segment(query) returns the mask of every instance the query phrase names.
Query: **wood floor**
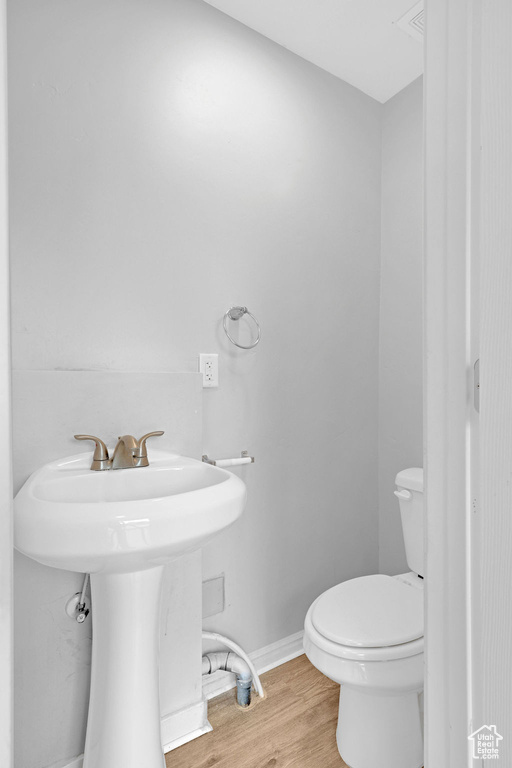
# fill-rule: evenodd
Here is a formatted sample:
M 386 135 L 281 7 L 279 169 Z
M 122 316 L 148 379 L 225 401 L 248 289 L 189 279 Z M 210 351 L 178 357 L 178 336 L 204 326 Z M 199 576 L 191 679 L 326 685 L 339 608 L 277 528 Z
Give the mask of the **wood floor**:
M 338 709 L 339 686 L 320 674 L 303 655 L 266 673 L 261 678 L 267 697 L 261 701 L 254 693 L 253 703 L 247 711 L 236 707 L 234 689 L 209 702 L 208 718 L 214 730 L 166 754 L 166 768 L 347 768 L 338 752 L 335 737 Z

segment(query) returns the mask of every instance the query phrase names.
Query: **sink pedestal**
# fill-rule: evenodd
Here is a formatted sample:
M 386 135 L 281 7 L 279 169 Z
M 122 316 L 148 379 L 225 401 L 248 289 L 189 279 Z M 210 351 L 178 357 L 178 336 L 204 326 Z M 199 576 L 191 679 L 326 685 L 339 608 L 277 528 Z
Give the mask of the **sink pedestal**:
M 163 768 L 165 764 L 161 744 L 159 686 L 159 633 L 160 599 L 164 566 L 141 571 L 91 575 L 91 591 L 93 610 L 93 634 L 91 688 L 83 768 Z

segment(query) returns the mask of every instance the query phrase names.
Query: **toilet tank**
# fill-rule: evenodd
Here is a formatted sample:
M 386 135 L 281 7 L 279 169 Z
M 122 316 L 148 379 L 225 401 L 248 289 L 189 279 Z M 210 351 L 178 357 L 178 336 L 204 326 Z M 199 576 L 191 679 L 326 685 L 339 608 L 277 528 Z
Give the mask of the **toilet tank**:
M 403 534 L 408 566 L 412 571 L 420 576 L 424 576 L 424 539 L 423 535 L 424 513 L 423 497 L 424 499 L 423 468 L 411 468 L 403 470 L 397 474 L 395 481 L 396 487 L 395 494 L 399 501 Z

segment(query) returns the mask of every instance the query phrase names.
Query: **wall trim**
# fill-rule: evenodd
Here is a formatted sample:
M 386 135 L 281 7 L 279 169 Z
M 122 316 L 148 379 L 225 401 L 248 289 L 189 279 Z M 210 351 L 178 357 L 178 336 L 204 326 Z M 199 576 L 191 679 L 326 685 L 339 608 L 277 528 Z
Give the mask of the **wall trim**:
M 204 699 L 200 702 L 178 711 L 164 716 L 161 720 L 161 735 L 164 754 L 203 734 L 212 730 L 212 728 L 207 719 L 207 701 Z
M 223 672 L 218 672 L 203 679 L 203 701 L 176 713 L 164 716 L 161 721 L 163 749 L 166 753 L 212 730 L 211 726 L 207 719 L 207 701 L 235 687 L 237 682 L 234 674 Z M 255 665 L 258 674 L 262 674 L 303 654 L 303 630 L 253 652 L 248 654 Z M 53 764 L 47 768 L 83 768 L 83 755 L 79 755 L 68 762 L 63 761 Z M 175 736 L 176 731 L 182 733 L 186 732 L 186 736 Z
M 58 761 L 47 768 L 82 768 L 83 764 L 83 754 L 74 758 L 70 762 L 62 761 Z

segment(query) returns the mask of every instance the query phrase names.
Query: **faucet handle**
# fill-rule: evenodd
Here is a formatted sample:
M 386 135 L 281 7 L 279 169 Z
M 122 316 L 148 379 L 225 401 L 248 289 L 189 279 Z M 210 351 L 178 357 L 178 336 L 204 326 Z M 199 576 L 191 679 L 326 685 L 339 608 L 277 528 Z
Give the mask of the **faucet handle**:
M 105 444 L 100 438 L 90 435 L 74 435 L 74 438 L 78 440 L 91 440 L 95 442 L 95 448 L 93 456 L 93 460 L 91 466 L 91 470 L 104 470 L 109 469 L 110 465 L 108 450 Z
M 140 438 L 139 443 L 138 449 L 134 455 L 137 460 L 137 466 L 148 466 L 149 464 L 147 454 L 147 450 L 146 441 L 149 437 L 154 436 L 160 436 L 164 434 L 164 431 L 153 431 L 146 434 Z

